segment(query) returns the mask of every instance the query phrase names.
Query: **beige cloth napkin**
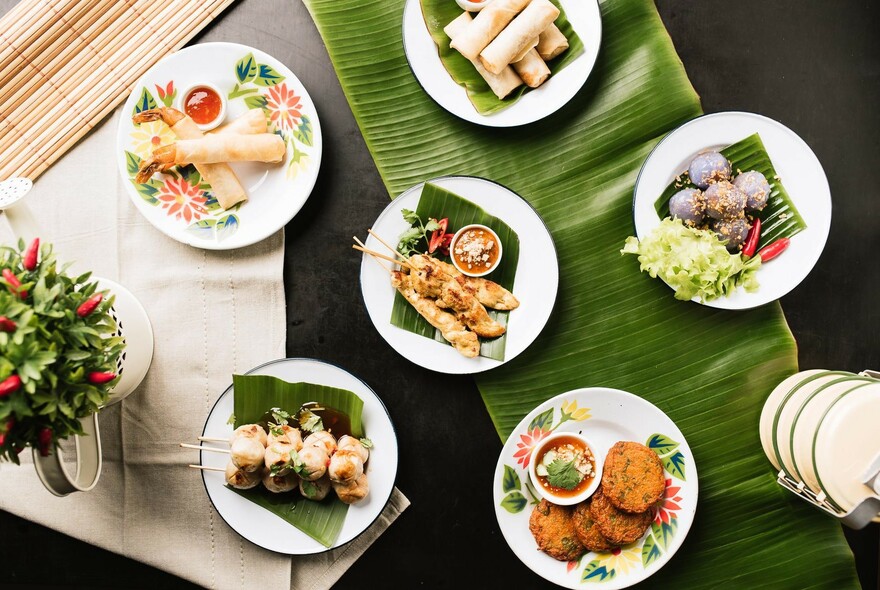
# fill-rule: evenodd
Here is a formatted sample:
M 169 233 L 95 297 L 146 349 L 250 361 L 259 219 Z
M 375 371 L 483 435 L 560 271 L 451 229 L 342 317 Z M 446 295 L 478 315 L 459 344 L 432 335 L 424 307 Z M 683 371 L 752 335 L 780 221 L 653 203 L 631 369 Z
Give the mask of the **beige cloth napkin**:
M 151 369 L 144 382 L 129 398 L 99 414 L 105 465 L 97 489 L 63 498 L 54 497 L 42 487 L 32 466 L 0 464 L 0 508 L 93 544 L 152 565 L 209 588 L 269 588 L 328 589 L 410 503 L 397 489 L 379 519 L 354 542 L 324 554 L 291 558 L 264 550 L 239 537 L 216 513 L 206 495 L 199 473 L 185 466 L 198 460 L 198 452 L 179 449 L 179 441 L 195 442 L 215 401 L 231 381 L 231 374 L 285 355 L 286 323 L 282 272 L 284 249 L 283 230 L 255 246 L 226 252 L 199 250 L 169 239 L 139 214 L 126 193 L 116 162 L 116 132 L 120 111 L 114 114 L 37 181 L 26 201 L 40 224 L 42 241 L 54 243 L 60 261 L 75 261 L 73 272 L 93 271 L 95 275 L 118 281 L 131 290 L 146 308 L 154 329 L 155 351 Z M 6 223 L 0 223 L 0 242 L 11 243 L 11 233 Z M 30 463 L 30 453 L 22 453 L 23 462 Z

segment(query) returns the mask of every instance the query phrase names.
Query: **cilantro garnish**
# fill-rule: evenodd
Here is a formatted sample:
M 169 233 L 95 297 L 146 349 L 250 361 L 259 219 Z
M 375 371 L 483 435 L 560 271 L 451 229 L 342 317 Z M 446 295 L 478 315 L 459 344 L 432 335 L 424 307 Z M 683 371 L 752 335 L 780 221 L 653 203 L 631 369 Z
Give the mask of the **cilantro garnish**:
M 369 449 L 373 448 L 373 442 L 368 438 L 364 437 L 359 439 L 360 442 L 363 447 Z
M 316 414 L 306 408 L 301 408 L 299 415 L 299 420 L 301 428 L 304 430 L 312 433 L 324 430 L 322 419 Z
M 402 209 L 401 212 L 404 220 L 412 226 L 400 235 L 398 241 L 397 251 L 405 257 L 423 253 L 427 248 L 429 239 L 428 234 L 437 230 L 441 227 L 437 220 L 433 219 L 429 219 L 427 223 L 423 223 L 421 219 L 417 213 L 408 209 Z M 419 246 L 424 239 L 424 247 Z
M 576 468 L 573 461 L 566 461 L 557 458 L 550 463 L 547 467 L 548 475 L 547 479 L 550 484 L 555 487 L 568 490 L 574 489 L 583 478 Z

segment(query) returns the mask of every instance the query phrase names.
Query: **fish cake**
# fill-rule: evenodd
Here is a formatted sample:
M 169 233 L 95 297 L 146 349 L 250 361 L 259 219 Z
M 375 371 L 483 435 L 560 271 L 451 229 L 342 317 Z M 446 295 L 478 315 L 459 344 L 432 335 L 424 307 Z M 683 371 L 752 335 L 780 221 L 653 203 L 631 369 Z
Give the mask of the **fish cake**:
M 639 539 L 649 527 L 654 517 L 654 510 L 638 513 L 630 513 L 618 510 L 610 501 L 601 488 L 594 495 L 590 504 L 590 514 L 600 533 L 610 542 L 617 545 L 626 545 Z
M 556 505 L 542 499 L 540 503 L 534 508 L 529 521 L 529 528 L 535 539 L 539 549 L 555 559 L 562 561 L 569 561 L 574 560 L 581 556 L 586 550 L 578 538 L 572 517 L 573 507 Z
M 617 547 L 603 536 L 590 513 L 590 501 L 588 500 L 576 505 L 573 515 L 573 519 L 577 536 L 580 541 L 588 550 L 596 552 L 608 552 Z
M 638 513 L 645 512 L 663 497 L 665 490 L 665 478 L 662 464 L 657 454 L 644 445 L 635 442 L 619 441 L 609 451 L 605 460 L 601 483 L 604 494 L 615 507 L 625 512 Z

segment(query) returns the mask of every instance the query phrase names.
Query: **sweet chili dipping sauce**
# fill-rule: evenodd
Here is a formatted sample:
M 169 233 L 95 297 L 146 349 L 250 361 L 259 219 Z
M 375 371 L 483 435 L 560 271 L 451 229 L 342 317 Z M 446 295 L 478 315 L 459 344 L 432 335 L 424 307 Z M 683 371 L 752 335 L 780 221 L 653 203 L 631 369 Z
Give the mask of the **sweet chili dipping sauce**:
M 190 91 L 184 98 L 184 112 L 196 123 L 202 125 L 207 125 L 214 121 L 221 114 L 222 106 L 222 98 L 212 89 L 205 86 L 198 86 Z
M 549 441 L 535 454 L 537 478 L 541 486 L 552 494 L 559 497 L 573 497 L 589 487 L 596 474 L 595 467 L 595 461 L 590 450 L 584 444 L 581 440 L 573 436 L 560 436 Z M 572 489 L 554 486 L 550 483 L 546 474 L 546 469 L 555 459 L 567 463 L 571 461 L 580 479 Z

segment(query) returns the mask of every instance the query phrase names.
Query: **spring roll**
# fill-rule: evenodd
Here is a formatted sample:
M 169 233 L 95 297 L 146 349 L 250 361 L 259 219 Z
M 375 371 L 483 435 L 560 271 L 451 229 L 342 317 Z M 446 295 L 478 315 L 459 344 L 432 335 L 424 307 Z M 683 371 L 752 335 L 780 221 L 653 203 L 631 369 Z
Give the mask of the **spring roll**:
M 565 51 L 569 46 L 568 40 L 555 24 L 551 24 L 540 34 L 537 46 L 537 50 L 541 58 L 545 61 L 549 61 Z
M 511 64 L 520 61 L 528 54 L 530 50 L 536 47 L 539 41 L 539 37 L 535 37 L 526 44 L 521 52 L 518 54 L 511 60 Z
M 226 134 L 259 134 L 268 132 L 267 118 L 263 110 L 258 108 L 249 110 L 244 114 L 209 133 L 213 135 Z
M 170 151 L 166 154 L 160 154 L 161 159 L 166 161 L 199 163 L 212 163 L 242 161 L 255 161 L 271 163 L 282 162 L 286 149 L 283 139 L 277 135 L 267 133 L 254 135 L 211 135 L 200 139 L 180 140 L 166 147 Z M 156 149 L 154 156 L 160 151 Z
M 522 52 L 532 39 L 536 37 L 559 16 L 560 10 L 548 0 L 532 0 L 520 14 L 487 46 L 480 53 L 480 59 L 486 69 L 497 74 Z
M 513 90 L 524 83 L 511 67 L 504 68 L 500 74 L 493 74 L 485 69 L 477 58 L 476 60 L 470 60 L 478 72 L 485 80 L 491 89 L 499 99 L 503 99 Z M 451 22 L 444 29 L 444 31 L 452 40 L 474 20 L 468 12 L 464 12 Z
M 457 50 L 469 60 L 477 59 L 481 51 L 492 42 L 495 37 L 528 5 L 531 0 L 493 0 L 478 13 L 471 24 L 452 40 L 451 47 Z M 499 74 L 501 69 L 493 73 Z
M 531 49 L 522 60 L 512 63 L 513 67 L 518 74 L 525 83 L 532 88 L 536 88 L 542 84 L 550 75 L 550 69 L 535 49 Z

